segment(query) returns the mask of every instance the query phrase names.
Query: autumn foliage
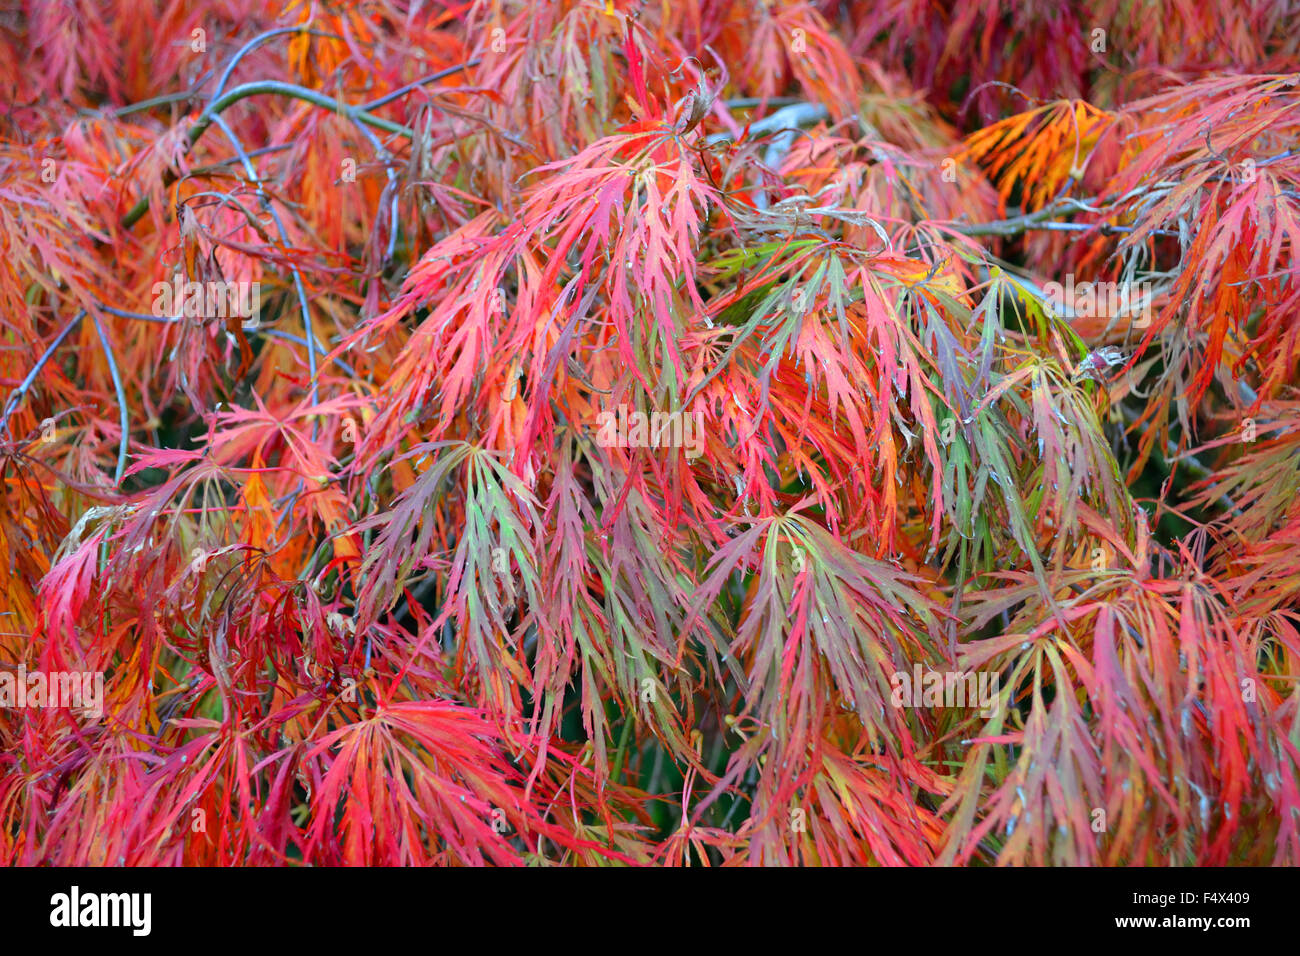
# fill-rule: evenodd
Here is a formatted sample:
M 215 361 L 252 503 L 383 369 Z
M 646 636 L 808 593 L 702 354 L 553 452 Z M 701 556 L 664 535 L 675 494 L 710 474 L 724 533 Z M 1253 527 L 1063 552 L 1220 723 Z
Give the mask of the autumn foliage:
M 0 675 L 102 673 L 103 707 L 0 706 L 0 861 L 9 864 L 994 864 L 1300 864 L 1300 43 L 1296 2 L 924 2 L 920 0 L 475 0 L 326 2 L 25 0 L 0 16 L 0 547 Z M 989 700 L 930 698 L 928 674 L 983 677 Z M 639 419 L 687 427 L 643 430 L 608 440 L 609 423 Z M 253 300 L 195 300 L 189 288 L 253 290 Z

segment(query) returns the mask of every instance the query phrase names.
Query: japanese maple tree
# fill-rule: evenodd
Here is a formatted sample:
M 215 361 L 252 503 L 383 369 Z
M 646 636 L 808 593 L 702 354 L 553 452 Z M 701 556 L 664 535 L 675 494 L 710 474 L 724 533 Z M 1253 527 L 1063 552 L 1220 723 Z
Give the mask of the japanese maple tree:
M 1300 3 L 1085 0 L 936 4 L 919 0 L 481 0 L 225 3 L 21 0 L 0 17 L 0 546 L 0 861 L 9 864 L 999 864 L 1300 864 L 1300 31 Z M 99 706 L 46 706 L 26 692 L 63 674 L 100 675 Z

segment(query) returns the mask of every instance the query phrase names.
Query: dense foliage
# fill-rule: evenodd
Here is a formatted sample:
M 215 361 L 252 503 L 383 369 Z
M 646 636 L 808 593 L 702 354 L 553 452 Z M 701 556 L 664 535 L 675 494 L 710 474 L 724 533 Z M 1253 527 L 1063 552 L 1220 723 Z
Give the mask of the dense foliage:
M 0 707 L 0 862 L 67 864 L 1256 864 L 1300 862 L 1300 270 L 1300 6 L 1290 0 L 931 2 L 924 0 L 477 0 L 325 2 L 24 0 L 0 13 L 0 476 L 0 666 L 7 675 L 103 674 L 103 705 Z

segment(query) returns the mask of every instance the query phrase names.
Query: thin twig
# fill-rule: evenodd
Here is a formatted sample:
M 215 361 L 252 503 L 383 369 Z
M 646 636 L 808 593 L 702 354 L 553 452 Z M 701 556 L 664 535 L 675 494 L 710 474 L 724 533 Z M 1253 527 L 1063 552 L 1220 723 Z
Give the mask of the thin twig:
M 263 208 L 272 218 L 283 244 L 288 248 L 289 240 L 281 218 L 266 193 L 262 181 L 241 142 L 222 116 L 214 115 L 214 120 L 240 156 L 249 179 L 256 187 Z M 313 405 L 319 403 L 314 329 L 300 272 L 295 265 L 290 265 L 304 325 L 309 371 L 311 378 L 311 398 Z M 316 438 L 316 426 L 314 422 L 312 439 Z
M 87 312 L 83 309 L 66 325 L 49 345 L 16 389 L 12 392 L 0 417 L 0 431 L 7 434 L 8 425 L 11 415 L 34 382 L 38 374 L 63 342 L 79 324 Z
M 269 30 L 250 39 L 231 59 L 227 64 L 211 96 L 214 99 L 220 96 L 238 63 L 255 48 L 270 39 L 289 33 L 309 34 L 313 36 L 340 40 L 346 42 L 343 37 L 335 34 L 314 30 L 300 26 L 293 26 Z
M 178 324 L 179 320 L 175 318 L 121 310 L 101 304 L 97 306 L 103 312 L 119 317 L 151 322 L 165 325 Z M 290 341 L 306 347 L 307 343 L 304 338 L 282 330 L 265 327 L 248 329 L 250 335 L 261 335 Z M 334 357 L 333 362 L 349 376 L 355 376 L 355 372 L 350 365 L 340 358 Z M 329 351 L 317 336 L 316 347 L 322 355 Z
M 115 473 L 115 484 L 120 485 L 125 470 L 129 439 L 129 416 L 126 396 L 121 377 L 110 342 L 97 316 L 92 314 L 92 320 L 101 343 L 104 349 L 119 404 L 119 416 L 120 436 L 118 461 Z
M 223 111 L 243 99 L 259 94 L 276 94 L 310 103 L 341 115 L 358 124 L 366 124 L 390 133 L 399 134 L 409 140 L 414 139 L 414 131 L 404 125 L 374 116 L 359 107 L 349 106 L 316 91 L 282 81 L 255 81 L 237 87 L 210 103 L 186 134 L 187 146 L 192 147 Z M 122 228 L 131 229 L 150 208 L 150 200 L 146 195 L 122 218 Z M 163 179 L 167 186 L 175 180 L 174 175 L 170 174 Z
M 437 72 L 424 77 L 370 102 L 362 105 L 360 109 L 371 112 L 420 87 L 447 77 L 480 64 L 481 60 L 477 57 L 463 63 Z
M 255 330 L 265 336 L 287 340 L 304 346 L 308 344 L 303 337 L 282 330 L 268 328 Z M 356 377 L 356 372 L 341 358 L 334 356 L 332 360 L 344 373 L 351 377 Z M 317 347 L 324 353 L 328 352 L 317 338 Z
M 772 132 L 779 132 L 789 130 L 798 130 L 801 126 L 814 124 L 829 118 L 829 111 L 823 104 L 803 102 L 780 109 L 768 116 L 749 124 L 748 130 L 750 137 Z M 708 147 L 733 140 L 734 136 L 727 130 L 709 136 L 706 140 Z

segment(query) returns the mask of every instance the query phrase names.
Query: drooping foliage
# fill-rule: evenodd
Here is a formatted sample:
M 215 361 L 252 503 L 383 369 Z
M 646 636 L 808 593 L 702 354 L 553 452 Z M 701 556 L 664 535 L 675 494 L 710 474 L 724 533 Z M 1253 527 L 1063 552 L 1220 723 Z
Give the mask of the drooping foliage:
M 30 864 L 1294 864 L 1300 862 L 1300 284 L 1300 10 L 1294 2 L 976 2 L 751 0 L 192 3 L 26 0 L 0 20 L 0 397 L 0 674 L 103 674 L 102 708 L 0 706 L 0 862 Z M 931 674 L 985 688 L 980 700 L 920 692 Z

